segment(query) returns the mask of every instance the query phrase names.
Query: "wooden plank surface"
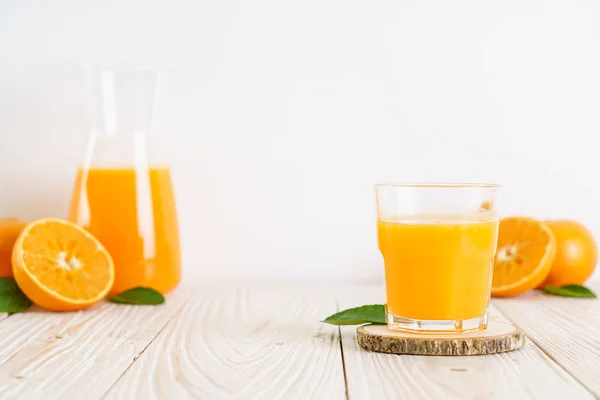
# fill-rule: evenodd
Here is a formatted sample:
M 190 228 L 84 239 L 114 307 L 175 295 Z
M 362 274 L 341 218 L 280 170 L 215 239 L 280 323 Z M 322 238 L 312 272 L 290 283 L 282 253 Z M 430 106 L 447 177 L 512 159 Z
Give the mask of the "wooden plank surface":
M 326 288 L 273 286 L 243 287 L 213 287 L 203 286 L 196 291 L 193 296 L 161 334 L 110 391 L 107 399 L 231 399 L 346 399 L 338 329 L 318 322 L 336 310 L 335 294 Z
M 92 400 L 101 398 L 141 353 L 183 304 L 187 296 L 187 291 L 180 289 L 168 297 L 165 304 L 157 307 L 120 305 L 109 303 L 100 303 L 87 310 L 67 313 L 50 313 L 35 307 L 26 313 L 14 314 L 0 322 L 0 399 L 81 399 Z
M 559 297 L 547 295 L 539 291 L 534 291 L 514 299 L 498 299 L 493 302 L 506 316 L 520 325 L 525 329 L 529 337 L 554 360 L 597 396 L 600 397 L 600 299 L 583 299 Z M 600 293 L 600 283 L 592 286 L 596 293 Z
M 594 399 L 592 395 L 530 341 L 520 350 L 496 355 L 453 357 L 390 355 L 365 351 L 358 346 L 355 327 L 342 327 L 341 331 L 349 398 L 353 399 L 429 399 L 433 400 L 446 399 Z M 370 303 L 384 303 L 384 290 L 382 286 L 359 286 L 342 290 L 339 295 L 339 308 L 343 309 Z M 490 318 L 499 321 L 507 321 L 498 311 L 492 308 Z
M 349 399 L 591 399 L 600 394 L 598 362 L 600 358 L 600 301 L 552 297 L 534 293 L 515 299 L 495 300 L 494 304 L 522 327 L 543 350 L 530 341 L 520 351 L 490 356 L 454 357 L 402 356 L 369 352 L 357 347 L 355 327 L 341 327 L 342 344 L 339 335 L 340 329 L 317 322 L 338 309 L 369 303 L 383 303 L 383 287 L 379 285 L 346 286 L 335 293 L 331 287 L 289 286 L 201 286 L 175 292 L 162 307 L 137 307 L 104 303 L 78 313 L 48 313 L 35 308 L 26 313 L 7 316 L 0 313 L 0 399 L 183 399 L 192 398 L 345 399 L 347 385 Z M 506 319 L 496 310 L 492 310 L 491 318 L 502 322 Z

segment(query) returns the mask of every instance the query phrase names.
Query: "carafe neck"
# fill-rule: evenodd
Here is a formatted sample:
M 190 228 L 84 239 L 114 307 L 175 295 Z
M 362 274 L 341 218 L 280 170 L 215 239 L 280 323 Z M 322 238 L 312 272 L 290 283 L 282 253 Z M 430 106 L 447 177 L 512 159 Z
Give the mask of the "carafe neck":
M 159 75 L 157 71 L 148 68 L 119 66 L 121 67 L 105 68 L 93 67 L 88 70 L 88 108 L 90 128 L 90 134 L 95 137 L 127 137 L 133 140 L 140 140 L 150 132 L 151 125 L 156 101 L 156 96 L 159 83 Z

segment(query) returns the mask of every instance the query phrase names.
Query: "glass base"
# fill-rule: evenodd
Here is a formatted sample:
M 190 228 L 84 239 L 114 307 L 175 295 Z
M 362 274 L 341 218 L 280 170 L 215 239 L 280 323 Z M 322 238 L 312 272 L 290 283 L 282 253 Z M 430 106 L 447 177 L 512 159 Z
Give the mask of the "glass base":
M 486 329 L 488 324 L 488 313 L 486 309 L 484 314 L 480 317 L 470 319 L 454 320 L 422 320 L 400 317 L 387 312 L 387 325 L 390 330 L 394 330 L 425 333 L 434 332 L 452 332 L 456 333 Z

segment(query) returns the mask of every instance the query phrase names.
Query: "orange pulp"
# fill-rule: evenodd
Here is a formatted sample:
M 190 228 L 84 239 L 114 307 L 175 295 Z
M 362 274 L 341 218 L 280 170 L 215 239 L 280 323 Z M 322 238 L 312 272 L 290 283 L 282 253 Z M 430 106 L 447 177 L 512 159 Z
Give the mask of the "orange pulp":
M 171 177 L 169 169 L 164 167 L 150 167 L 145 169 L 125 168 L 95 168 L 78 170 L 69 214 L 69 219 L 85 228 L 97 238 L 106 248 L 113 258 L 115 269 L 115 279 L 111 293 L 118 293 L 137 286 L 149 287 L 164 293 L 174 288 L 180 282 L 180 248 L 177 216 Z
M 388 312 L 399 317 L 421 320 L 460 320 L 482 317 L 489 303 L 493 262 L 496 248 L 498 222 L 456 219 L 452 220 L 428 218 L 419 219 L 402 219 L 386 221 L 378 221 L 379 246 L 384 258 Z
M 88 307 L 104 298 L 113 285 L 115 272 L 113 262 L 106 249 L 89 232 L 72 222 L 56 219 L 41 219 L 27 225 L 19 236 L 14 246 L 12 257 L 14 277 L 20 289 L 36 304 L 52 311 L 69 311 L 82 309 Z

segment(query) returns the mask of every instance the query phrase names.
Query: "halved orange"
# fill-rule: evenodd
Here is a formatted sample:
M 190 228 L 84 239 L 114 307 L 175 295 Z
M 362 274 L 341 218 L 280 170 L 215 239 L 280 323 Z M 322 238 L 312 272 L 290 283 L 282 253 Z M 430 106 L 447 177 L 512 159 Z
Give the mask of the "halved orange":
M 115 270 L 111 256 L 98 240 L 87 231 L 71 222 L 58 219 L 43 219 L 28 224 L 18 238 L 13 250 L 12 259 L 14 276 L 19 287 L 35 304 L 53 311 L 70 311 L 88 307 L 100 300 L 109 292 L 114 282 Z
M 535 288 L 543 282 L 548 275 L 556 252 L 556 240 L 551 230 L 543 223 L 532 218 L 522 217 L 511 217 L 502 219 L 499 223 L 498 244 L 493 271 L 493 277 L 491 295 L 497 297 L 505 297 L 516 296 Z

